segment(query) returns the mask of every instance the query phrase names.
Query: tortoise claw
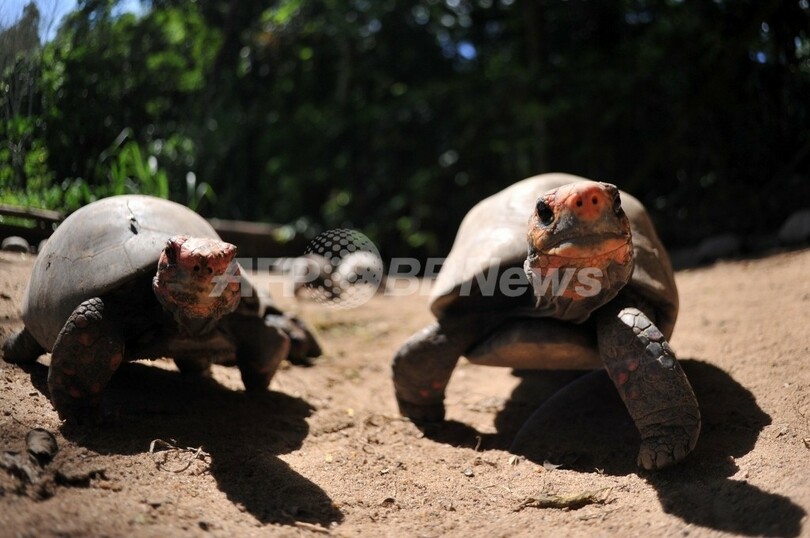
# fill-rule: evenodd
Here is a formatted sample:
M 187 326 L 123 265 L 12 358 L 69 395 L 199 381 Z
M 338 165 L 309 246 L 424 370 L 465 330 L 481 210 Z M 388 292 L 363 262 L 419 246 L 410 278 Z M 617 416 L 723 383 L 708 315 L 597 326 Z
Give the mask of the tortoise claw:
M 652 442 L 648 441 L 644 441 L 641 445 L 637 460 L 638 465 L 646 470 L 659 470 L 670 466 L 681 461 L 689 452 L 688 445 L 684 444 L 673 445 L 665 441 L 653 440 Z
M 680 462 L 693 450 L 697 440 L 699 427 L 688 430 L 682 427 L 672 426 L 674 427 L 659 427 L 655 435 L 643 437 L 637 460 L 638 465 L 647 470 L 658 470 Z

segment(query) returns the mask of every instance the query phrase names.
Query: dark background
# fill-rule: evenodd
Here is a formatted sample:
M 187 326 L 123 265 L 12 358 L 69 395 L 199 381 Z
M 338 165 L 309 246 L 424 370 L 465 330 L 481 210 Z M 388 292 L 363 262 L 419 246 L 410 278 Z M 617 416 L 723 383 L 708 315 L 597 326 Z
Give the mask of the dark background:
M 337 227 L 357 227 L 390 255 L 444 255 L 464 214 L 478 200 L 524 177 L 547 171 L 564 171 L 615 183 L 647 203 L 667 245 L 690 245 L 727 230 L 748 238 L 773 233 L 791 212 L 810 205 L 810 7 L 807 0 L 606 0 L 602 1 L 420 0 L 144 1 L 137 13 L 124 13 L 114 0 L 84 0 L 60 22 L 55 38 L 42 44 L 37 30 L 47 16 L 32 4 L 0 33 L 0 202 L 69 211 L 106 194 L 140 192 L 170 197 L 209 216 L 282 223 L 281 238 Z

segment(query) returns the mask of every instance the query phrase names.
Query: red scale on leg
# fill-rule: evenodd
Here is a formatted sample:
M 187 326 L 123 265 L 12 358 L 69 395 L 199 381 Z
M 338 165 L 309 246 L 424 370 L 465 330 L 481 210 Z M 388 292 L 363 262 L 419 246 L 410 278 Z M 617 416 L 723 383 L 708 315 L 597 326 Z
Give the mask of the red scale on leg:
M 48 379 L 51 401 L 62 419 L 79 422 L 96 422 L 100 395 L 116 368 L 123 360 L 123 344 L 122 329 L 115 317 L 115 304 L 106 304 L 103 298 L 91 298 L 79 305 L 65 324 L 54 345 Z
M 79 333 L 78 332 L 77 337 L 80 343 L 85 347 L 91 347 L 95 343 L 95 339 L 93 334 L 88 331 L 83 331 Z

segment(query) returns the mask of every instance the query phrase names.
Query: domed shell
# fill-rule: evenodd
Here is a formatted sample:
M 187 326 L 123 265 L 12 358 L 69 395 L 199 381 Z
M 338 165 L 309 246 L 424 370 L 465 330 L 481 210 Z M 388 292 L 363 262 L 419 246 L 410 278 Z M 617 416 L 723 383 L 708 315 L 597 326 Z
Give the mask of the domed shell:
M 528 252 L 527 236 L 528 222 L 538 197 L 547 191 L 570 183 L 588 181 L 584 178 L 566 174 L 543 174 L 520 181 L 478 203 L 470 210 L 461 223 L 452 248 L 445 261 L 431 291 L 431 310 L 438 319 L 475 309 L 515 308 L 518 304 L 522 314 L 524 305 L 497 293 L 500 287 L 494 286 L 495 295 L 485 299 L 479 291 L 480 283 L 486 282 L 492 268 L 502 272 L 511 268 L 521 271 Z M 670 260 L 643 205 L 635 197 L 621 191 L 622 206 L 631 223 L 635 260 L 635 267 L 629 287 L 651 302 L 656 310 L 658 328 L 669 338 L 671 334 L 678 312 L 678 296 Z
M 22 318 L 27 328 L 43 347 L 50 350 L 67 319 L 76 307 L 84 300 L 110 292 L 130 280 L 156 271 L 159 256 L 169 238 L 176 235 L 217 238 L 217 233 L 205 219 L 185 206 L 163 199 L 141 195 L 123 195 L 103 199 L 87 205 L 73 213 L 60 224 L 37 257 L 23 301 Z

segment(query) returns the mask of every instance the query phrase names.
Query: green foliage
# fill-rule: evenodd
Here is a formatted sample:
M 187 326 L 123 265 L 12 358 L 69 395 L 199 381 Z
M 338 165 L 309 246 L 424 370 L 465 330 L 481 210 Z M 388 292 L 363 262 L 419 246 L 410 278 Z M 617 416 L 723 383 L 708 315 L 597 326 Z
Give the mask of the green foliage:
M 109 192 L 105 195 L 117 195 L 137 193 L 145 193 L 164 198 L 168 198 L 169 193 L 168 180 L 166 172 L 158 169 L 156 156 L 144 156 L 138 144 L 133 141 L 124 142 L 129 133 L 125 130 L 116 140 L 113 146 L 103 153 L 98 165 L 100 169 L 99 174 L 106 170 L 109 178 Z
M 58 207 L 60 199 L 60 189 L 53 185 L 54 174 L 47 165 L 48 150 L 42 139 L 35 137 L 36 119 L 17 116 L 0 123 L 0 203 L 7 203 L 24 206 L 47 207 Z
M 55 41 L 46 47 L 43 71 L 43 99 L 49 108 L 48 143 L 52 150 L 52 166 L 68 175 L 84 177 L 92 184 L 102 183 L 108 179 L 97 166 L 100 153 L 114 141 L 122 129 L 128 128 L 139 143 L 148 144 L 165 137 L 170 137 L 178 124 L 187 121 L 185 104 L 203 89 L 205 76 L 213 61 L 218 46 L 216 33 L 208 29 L 193 6 L 155 11 L 139 19 L 129 14 L 114 19 L 110 3 L 74 12 L 67 20 Z M 175 163 L 166 163 L 171 170 Z M 177 189 L 184 187 L 178 180 Z

